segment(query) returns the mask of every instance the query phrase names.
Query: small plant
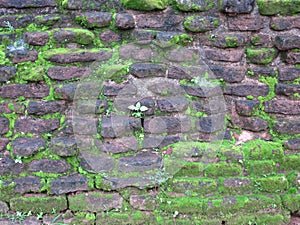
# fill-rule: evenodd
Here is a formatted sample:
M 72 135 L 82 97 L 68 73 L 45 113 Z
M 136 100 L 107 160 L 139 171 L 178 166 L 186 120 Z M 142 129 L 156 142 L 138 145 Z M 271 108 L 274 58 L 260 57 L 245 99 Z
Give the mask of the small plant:
M 148 107 L 144 106 L 142 106 L 140 102 L 137 102 L 136 105 L 131 105 L 127 108 L 129 109 L 133 112 L 132 113 L 131 115 L 137 118 L 142 118 L 144 117 L 143 113 L 148 110 Z
M 7 50 L 6 54 L 8 55 L 13 54 L 25 54 L 27 53 L 27 49 L 25 41 L 21 38 L 19 38 L 17 37 L 15 41 L 7 46 Z M 15 30 L 11 23 L 8 21 L 4 21 L 5 26 L 8 28 L 10 33 L 15 33 Z
M 21 156 L 16 156 L 15 163 L 17 163 L 22 164 L 22 160 Z
M 15 30 L 11 23 L 8 21 L 4 21 L 4 25 L 8 28 L 10 33 L 14 33 Z
M 36 218 L 37 220 L 41 220 L 43 217 L 44 213 L 43 212 L 39 212 L 41 213 L 38 213 Z

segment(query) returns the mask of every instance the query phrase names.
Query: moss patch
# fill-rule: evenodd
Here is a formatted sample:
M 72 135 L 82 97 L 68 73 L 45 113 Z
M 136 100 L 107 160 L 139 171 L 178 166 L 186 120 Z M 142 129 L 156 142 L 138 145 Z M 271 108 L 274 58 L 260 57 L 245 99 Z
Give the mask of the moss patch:
M 167 8 L 169 4 L 169 0 L 121 0 L 121 2 L 125 8 L 130 9 L 139 10 L 143 10 L 148 11 L 156 9 L 163 9 Z
M 247 60 L 248 60 L 252 63 L 257 64 L 261 64 L 265 65 L 270 63 L 274 60 L 277 55 L 277 50 L 273 48 L 263 48 L 257 49 L 248 48 L 246 51 Z

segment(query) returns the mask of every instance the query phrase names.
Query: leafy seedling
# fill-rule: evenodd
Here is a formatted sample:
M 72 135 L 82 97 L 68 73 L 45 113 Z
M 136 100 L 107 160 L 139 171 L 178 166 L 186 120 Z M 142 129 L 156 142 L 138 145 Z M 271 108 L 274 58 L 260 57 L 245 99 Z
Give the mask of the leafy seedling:
M 143 118 L 144 114 L 143 116 L 143 113 L 148 110 L 148 107 L 141 105 L 141 103 L 139 102 L 137 102 L 136 105 L 131 105 L 127 108 L 132 111 L 132 114 L 131 115 L 137 118 Z

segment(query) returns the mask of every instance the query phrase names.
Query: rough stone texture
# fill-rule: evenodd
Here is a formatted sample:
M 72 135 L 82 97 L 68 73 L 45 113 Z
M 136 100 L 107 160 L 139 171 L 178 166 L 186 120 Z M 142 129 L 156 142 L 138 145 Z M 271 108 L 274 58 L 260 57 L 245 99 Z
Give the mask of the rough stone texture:
M 292 81 L 300 77 L 300 68 L 296 68 L 292 67 L 290 68 L 286 68 L 282 67 L 284 68 L 279 68 L 278 80 L 281 81 Z
M 297 93 L 300 94 L 300 85 L 286 84 L 277 84 L 275 87 L 275 93 L 279 95 L 291 96 L 292 95 Z
M 246 36 L 242 34 L 230 33 L 225 33 L 223 34 L 213 34 L 210 39 L 210 43 L 209 44 L 215 47 L 222 48 L 234 48 L 238 47 L 243 46 L 247 43 L 247 38 Z
M 28 62 L 33 62 L 37 60 L 38 58 L 38 51 L 34 50 L 29 50 L 31 51 L 27 51 L 26 54 L 19 54 L 17 53 L 12 55 L 10 59 L 11 59 L 12 63 L 17 64 L 17 63 Z
M 264 106 L 265 110 L 265 112 L 270 113 L 276 113 L 288 115 L 300 115 L 300 101 L 282 100 L 271 100 L 266 102 L 265 102 Z
M 10 84 L 12 85 L 1 86 L 0 89 L 0 96 L 3 98 L 11 98 L 15 99 L 19 97 L 23 96 L 27 98 L 43 98 L 47 96 L 48 96 L 49 92 L 50 89 L 48 85 L 40 84 Z
M 262 0 L 258 0 L 258 2 L 259 12 L 263 15 L 273 15 L 280 14 L 287 15 L 285 14 L 291 15 L 300 12 L 300 7 L 298 3 L 298 1 L 290 0 L 292 1 L 276 1 Z
M 256 97 L 259 96 L 266 96 L 269 92 L 269 87 L 266 85 L 253 85 L 249 84 L 239 85 L 235 85 L 227 84 L 224 93 L 230 95 L 245 97 L 251 95 Z
M 275 45 L 278 49 L 283 50 L 288 50 L 296 48 L 300 48 L 300 37 L 298 36 L 276 36 L 275 39 Z
M 32 172 L 38 172 L 40 171 L 46 173 L 62 173 L 66 172 L 70 169 L 70 165 L 68 165 L 65 161 L 61 160 L 53 160 L 45 159 L 42 159 L 38 160 L 34 160 L 30 163 L 29 167 L 29 171 Z
M 50 185 L 50 193 L 52 193 L 58 195 L 78 191 L 88 191 L 89 189 L 88 183 L 88 179 L 84 176 L 80 174 L 74 174 L 70 175 L 51 180 Z
M 193 101 L 191 107 L 192 105 L 192 109 L 196 110 L 197 112 L 201 112 L 205 113 L 209 115 L 214 114 L 226 112 L 226 104 L 225 104 L 223 96 L 216 96 L 214 97 L 207 98 L 203 99 L 200 99 L 196 101 Z
M 74 103 L 74 108 L 73 108 L 79 115 L 86 114 L 104 114 L 106 111 L 108 107 L 108 105 L 107 101 L 103 100 L 76 100 Z
M 86 12 L 81 15 L 81 17 L 83 17 L 87 27 L 92 28 L 101 28 L 108 27 L 110 24 L 112 19 L 112 15 L 111 13 L 101 12 Z
M 4 213 L 8 212 L 9 208 L 6 202 L 4 202 L 0 201 L 0 213 Z
M 276 122 L 274 126 L 274 130 L 280 134 L 285 134 L 290 135 L 299 134 L 300 132 L 300 122 Z
M 50 78 L 54 80 L 59 80 L 59 81 L 75 79 L 76 78 L 86 78 L 90 76 L 92 72 L 93 71 L 89 68 L 85 67 L 79 67 L 81 68 L 75 67 L 71 67 L 55 66 L 57 67 L 52 67 L 48 69 L 47 73 Z
M 9 130 L 10 123 L 8 119 L 5 117 L 0 117 L 0 134 L 3 135 L 1 134 L 6 134 Z
M 253 114 L 253 110 L 259 106 L 259 101 L 247 100 L 237 100 L 235 103 L 237 113 L 240 115 L 245 116 L 251 116 Z
M 0 161 L 0 175 L 6 176 L 9 175 L 20 175 L 20 174 L 25 172 L 27 168 L 26 169 L 27 165 L 23 164 L 19 164 L 19 163 L 16 164 L 12 158 L 5 156 L 6 157 L 2 157 Z
M 227 13 L 250 13 L 252 10 L 254 6 L 254 0 L 247 0 L 243 1 L 235 0 L 223 0 L 222 10 Z
M 144 125 L 144 129 L 146 133 L 157 134 L 161 134 L 166 132 L 169 133 L 182 133 L 189 132 L 191 124 L 190 125 L 190 120 L 188 117 L 184 117 L 178 118 L 174 117 L 162 116 L 157 116 L 159 117 L 149 118 L 145 118 Z
M 244 79 L 245 75 L 245 68 L 243 67 L 227 67 L 212 65 L 214 66 L 209 66 L 216 78 L 221 79 L 222 79 L 226 82 L 231 83 L 235 83 L 240 82 Z
M 220 86 L 216 86 L 212 85 L 213 86 L 207 86 L 207 84 L 203 84 L 199 86 L 190 86 L 182 85 L 183 88 L 185 92 L 189 95 L 202 98 L 207 97 L 205 98 L 211 97 L 218 96 L 222 95 L 222 90 Z
M 116 28 L 124 30 L 131 29 L 135 27 L 135 22 L 134 17 L 130 14 L 122 13 L 120 13 L 116 15 L 116 19 L 115 24 Z
M 57 129 L 60 127 L 59 119 L 48 119 L 50 120 L 37 119 L 29 117 L 19 117 L 15 122 L 15 126 L 14 128 L 16 132 L 32 133 L 37 134 L 48 133 Z
M 274 77 L 276 76 L 276 72 L 273 68 L 265 67 L 250 67 L 252 68 L 248 68 L 247 75 L 250 78 L 259 78 L 259 76 L 262 76 L 269 77 L 267 76 Z
M 54 113 L 59 112 L 63 112 L 66 108 L 66 103 L 63 101 L 44 101 L 36 102 L 30 101 L 27 107 L 27 110 L 28 114 L 37 115 L 42 115 Z
M 235 31 L 256 31 L 261 29 L 262 27 L 263 29 L 263 20 L 261 16 L 255 15 L 244 15 L 246 16 L 230 17 L 228 19 L 228 26 L 230 30 Z
M 0 138 L 0 152 L 6 149 L 7 144 L 9 143 L 9 139 L 7 138 Z
M 196 120 L 195 125 L 196 123 L 196 129 L 201 132 L 206 133 L 212 133 L 222 129 L 225 127 L 225 115 L 223 114 L 216 114 L 218 115 L 213 115 L 205 117 L 200 117 L 200 118 Z
M 165 77 L 166 75 L 166 70 L 167 70 L 166 66 L 165 66 L 161 64 L 142 63 L 141 63 L 137 64 L 133 64 L 130 68 L 130 73 L 135 76 L 139 78 L 150 77 Z
M 74 134 L 79 135 L 93 135 L 97 134 L 98 130 L 98 120 L 97 118 L 79 117 L 73 117 L 72 120 L 72 122 Z
M 121 2 L 125 8 L 130 9 L 148 11 L 154 10 L 156 9 L 161 10 L 167 8 L 169 4 L 168 0 L 158 0 L 154 1 L 144 0 L 139 1 L 131 0 L 122 0 Z
M 64 85 L 61 87 L 56 87 L 54 90 L 56 100 L 57 99 L 59 99 L 71 101 L 74 99 L 75 92 L 77 87 L 77 84 L 66 84 L 68 85 Z
M 291 51 L 287 53 L 285 57 L 286 57 L 285 61 L 290 64 L 300 64 L 300 54 L 299 52 L 295 52 Z
M 187 31 L 194 32 L 204 32 L 216 29 L 219 25 L 219 18 L 215 17 L 208 17 L 192 16 L 194 17 L 189 17 L 185 19 L 184 24 L 184 26 Z
M 49 41 L 50 37 L 48 33 L 46 32 L 27 32 L 26 34 L 25 32 L 25 36 L 26 42 L 30 45 L 39 46 L 43 46 Z
M 241 127 L 246 130 L 251 130 L 249 131 L 257 132 L 267 130 L 268 126 L 268 122 L 265 120 L 260 118 L 252 117 L 240 117 L 236 124 L 240 127 Z
M 55 41 L 58 43 L 63 43 L 61 44 L 68 43 L 75 43 L 83 45 L 87 45 L 92 44 L 95 38 L 95 37 L 94 33 L 89 30 L 85 29 L 76 28 L 70 29 L 66 28 L 62 28 L 54 32 L 53 37 L 54 41 Z
M 290 150 L 300 150 L 300 138 L 293 138 L 295 139 L 291 139 L 284 142 L 284 147 Z
M 206 58 L 212 60 L 216 61 L 233 62 L 239 62 L 243 56 L 244 52 L 241 50 L 223 50 L 211 49 L 207 49 L 206 51 L 205 49 L 205 54 Z
M 145 135 L 143 143 L 143 148 L 151 149 L 152 148 L 162 148 L 174 143 L 176 143 L 180 141 L 182 139 L 181 136 L 177 135 L 162 136 L 152 135 Z
M 115 153 L 113 154 L 127 152 L 138 149 L 138 140 L 136 139 L 137 138 L 132 136 L 130 137 L 125 137 L 112 139 L 108 139 L 107 141 L 100 145 L 100 147 L 101 151 L 111 153 Z
M 120 35 L 113 31 L 109 30 L 104 32 L 100 35 L 101 42 L 102 41 L 108 43 L 117 42 L 121 42 L 122 40 L 122 39 L 121 35 Z
M 24 0 L 20 2 L 21 1 L 15 0 L 1 0 L 0 3 L 0 7 L 15 8 L 29 8 L 50 7 L 54 7 L 56 6 L 55 1 L 56 0 L 35 1 L 37 0 Z
M 30 156 L 39 151 L 46 149 L 46 140 L 42 138 L 28 138 L 22 137 L 14 140 L 11 145 L 12 145 L 12 151 L 14 155 L 17 155 L 22 157 L 26 157 Z
M 77 147 L 76 142 L 77 141 L 73 138 L 65 137 L 54 137 L 56 138 L 52 138 L 50 144 L 50 148 L 51 152 L 60 156 L 72 156 L 76 154 Z
M 73 10 L 87 10 L 91 11 L 95 10 L 97 11 L 101 11 L 109 9 L 121 10 L 121 4 L 119 0 L 106 1 L 90 0 L 69 0 L 65 2 L 63 2 L 64 9 L 65 8 Z
M 187 108 L 189 103 L 186 98 L 182 97 L 179 96 L 179 97 L 168 98 L 166 99 L 157 100 L 158 109 L 162 112 L 178 112 L 185 111 Z
M 141 29 L 157 29 L 162 30 L 175 31 L 179 30 L 178 26 L 182 24 L 183 19 L 181 16 L 172 14 L 168 14 L 148 14 L 146 18 L 144 14 L 142 14 L 136 15 L 136 26 L 140 28 Z
M 16 69 L 14 67 L 2 66 L 0 68 L 0 83 L 4 83 L 8 81 L 14 77 L 16 73 Z
M 215 0 L 210 1 L 194 0 L 190 0 L 186 1 L 176 0 L 175 2 L 176 6 L 179 10 L 188 12 L 191 11 L 207 11 L 213 8 L 213 7 L 218 5 L 218 2 Z
M 24 193 L 35 192 L 39 192 L 40 188 L 42 187 L 41 178 L 32 176 L 25 176 L 27 177 L 15 178 L 14 177 L 13 182 L 16 184 L 14 190 L 15 192 L 23 194 Z
M 289 30 L 295 28 L 300 28 L 300 17 L 298 16 L 291 16 L 289 17 L 272 17 L 270 24 L 270 26 L 273 30 L 280 31 Z
M 246 51 L 247 60 L 249 60 L 249 62 L 256 64 L 263 64 L 263 65 L 271 63 L 275 58 L 277 56 L 277 52 L 276 49 L 271 48 L 267 48 L 255 49 L 248 48 Z

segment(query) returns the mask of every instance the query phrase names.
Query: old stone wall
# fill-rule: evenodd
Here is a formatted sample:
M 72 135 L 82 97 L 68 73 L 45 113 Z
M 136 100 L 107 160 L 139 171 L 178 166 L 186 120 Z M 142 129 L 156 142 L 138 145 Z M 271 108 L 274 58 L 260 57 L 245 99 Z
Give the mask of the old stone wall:
M 246 224 L 288 224 L 293 216 L 299 216 L 300 204 L 300 83 L 300 0 L 212 0 L 102 0 L 0 0 L 0 188 L 0 223 L 49 224 L 60 222 L 67 224 Z

